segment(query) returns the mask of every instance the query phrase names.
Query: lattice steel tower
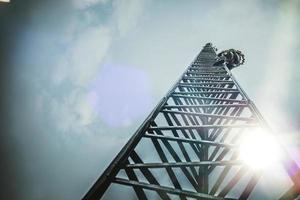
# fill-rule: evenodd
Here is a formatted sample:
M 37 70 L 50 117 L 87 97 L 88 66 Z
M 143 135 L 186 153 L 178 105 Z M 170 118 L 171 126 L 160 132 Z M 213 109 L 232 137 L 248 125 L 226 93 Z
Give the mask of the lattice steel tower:
M 248 199 L 260 178 L 261 173 L 251 171 L 239 158 L 237 147 L 240 138 L 243 133 L 258 128 L 266 129 L 266 125 L 261 115 L 231 74 L 231 69 L 244 63 L 244 56 L 241 52 L 232 49 L 216 54 L 216 50 L 211 43 L 208 43 L 175 84 L 172 88 L 160 102 L 88 192 L 83 199 L 100 199 L 110 187 L 116 187 L 112 192 L 119 193 L 120 199 Z M 283 199 L 294 199 L 299 193 L 299 169 L 297 165 L 291 158 L 283 164 L 291 183 L 290 188 L 277 197 Z M 289 172 L 292 167 L 294 172 Z

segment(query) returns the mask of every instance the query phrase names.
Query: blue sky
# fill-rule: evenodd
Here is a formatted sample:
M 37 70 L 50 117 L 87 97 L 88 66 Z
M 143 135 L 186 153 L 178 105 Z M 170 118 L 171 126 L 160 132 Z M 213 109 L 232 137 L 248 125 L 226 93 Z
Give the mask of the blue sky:
M 111 0 L 69 0 L 64 2 L 58 1 L 16 1 L 7 6 L 8 11 L 1 13 L 6 35 L 9 39 L 9 49 L 13 52 L 8 59 L 9 67 L 6 71 L 9 75 L 7 94 L 9 123 L 6 137 L 9 142 L 15 172 L 12 179 L 16 179 L 18 184 L 7 184 L 11 190 L 18 190 L 17 198 L 26 199 L 78 199 L 84 194 L 153 108 L 206 43 L 211 41 L 220 50 L 232 48 L 242 50 L 247 58 L 244 65 L 234 70 L 233 73 L 273 128 L 286 135 L 284 140 L 296 148 L 299 130 L 300 110 L 300 91 L 297 84 L 300 78 L 297 60 L 300 50 L 299 33 L 300 17 L 298 12 L 300 5 L 298 1 L 263 1 L 255 0 L 237 1 L 231 0 L 221 1 L 193 1 Z

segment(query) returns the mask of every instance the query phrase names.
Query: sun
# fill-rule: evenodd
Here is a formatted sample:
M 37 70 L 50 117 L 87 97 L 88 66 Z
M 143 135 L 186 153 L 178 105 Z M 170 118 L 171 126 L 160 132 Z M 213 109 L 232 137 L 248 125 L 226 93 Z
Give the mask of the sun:
M 274 137 L 274 136 L 267 132 L 260 129 L 255 129 L 251 131 L 245 132 L 241 139 L 239 146 L 239 157 L 241 161 L 247 165 L 252 169 L 258 170 L 262 170 L 270 168 L 274 166 L 278 165 L 281 159 L 282 155 L 280 146 Z

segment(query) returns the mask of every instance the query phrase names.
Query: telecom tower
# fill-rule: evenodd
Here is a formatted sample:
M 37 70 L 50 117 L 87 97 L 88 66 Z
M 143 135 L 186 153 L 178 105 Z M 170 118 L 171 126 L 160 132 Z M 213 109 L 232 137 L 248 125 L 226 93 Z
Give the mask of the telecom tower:
M 88 192 L 83 198 L 87 200 L 94 199 L 101 199 L 110 187 L 123 187 L 127 188 L 113 190 L 119 193 L 120 199 L 248 199 L 261 177 L 261 173 L 249 169 L 244 163 L 239 160 L 237 146 L 240 138 L 244 132 L 250 132 L 256 129 L 267 129 L 266 124 L 257 109 L 236 81 L 230 70 L 244 63 L 244 56 L 241 52 L 232 49 L 216 54 L 216 50 L 211 43 L 207 43 L 202 50 L 167 94 L 162 99 Z M 296 163 L 290 158 L 283 165 L 292 183 L 287 190 L 277 197 L 277 199 L 293 199 L 297 197 L 300 191 L 299 182 L 299 169 Z M 131 192 L 130 196 L 126 195 Z

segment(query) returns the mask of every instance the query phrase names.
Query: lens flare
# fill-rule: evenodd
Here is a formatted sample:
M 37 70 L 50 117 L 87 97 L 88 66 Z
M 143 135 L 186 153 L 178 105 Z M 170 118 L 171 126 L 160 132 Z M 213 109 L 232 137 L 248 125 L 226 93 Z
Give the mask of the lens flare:
M 254 129 L 256 130 L 250 131 L 245 133 L 241 139 L 239 147 L 239 154 L 240 160 L 247 164 L 251 168 L 257 170 L 262 170 L 273 167 L 279 164 L 282 156 L 281 150 L 280 146 L 275 139 L 269 132 L 263 131 L 259 129 Z

